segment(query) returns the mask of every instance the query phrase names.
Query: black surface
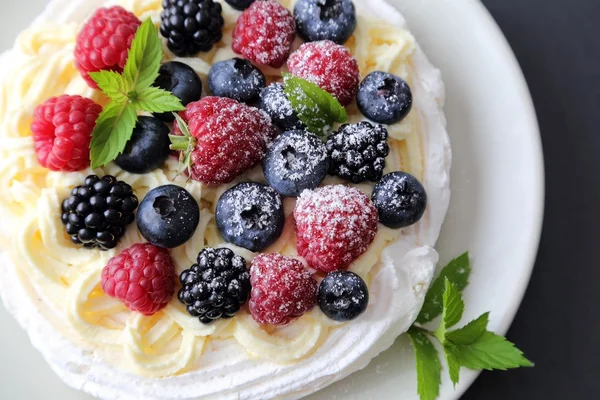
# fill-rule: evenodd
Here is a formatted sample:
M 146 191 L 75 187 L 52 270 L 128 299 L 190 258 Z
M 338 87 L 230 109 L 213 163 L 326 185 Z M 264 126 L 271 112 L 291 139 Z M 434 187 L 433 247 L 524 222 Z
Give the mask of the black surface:
M 528 81 L 536 107 L 540 124 L 546 165 L 546 211 L 540 251 L 527 294 L 508 335 L 536 364 L 535 368 L 501 372 L 484 372 L 469 391 L 463 396 L 463 400 L 499 399 L 600 399 L 600 238 L 598 224 L 600 220 L 600 0 L 483 0 L 511 43 Z

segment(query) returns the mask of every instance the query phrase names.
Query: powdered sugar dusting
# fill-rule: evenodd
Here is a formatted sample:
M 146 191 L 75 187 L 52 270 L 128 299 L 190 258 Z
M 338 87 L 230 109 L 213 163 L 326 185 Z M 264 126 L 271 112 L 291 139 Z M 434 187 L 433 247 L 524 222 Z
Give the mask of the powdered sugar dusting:
M 284 179 L 296 182 L 303 180 L 307 176 L 313 175 L 315 171 L 327 158 L 327 151 L 325 146 L 322 141 L 312 134 L 302 131 L 289 131 L 285 135 L 279 137 L 270 150 L 274 155 L 273 160 L 270 164 L 276 174 Z

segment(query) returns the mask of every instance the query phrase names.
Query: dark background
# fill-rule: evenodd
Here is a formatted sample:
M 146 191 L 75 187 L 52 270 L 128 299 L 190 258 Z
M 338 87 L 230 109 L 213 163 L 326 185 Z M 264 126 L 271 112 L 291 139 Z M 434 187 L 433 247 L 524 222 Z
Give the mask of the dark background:
M 596 399 L 600 396 L 600 202 L 600 0 L 483 0 L 507 37 L 521 65 L 530 88 L 539 118 L 546 166 L 546 204 L 544 225 L 539 253 L 527 294 L 507 336 L 537 365 L 532 369 L 523 369 L 504 372 L 484 372 L 464 396 L 462 400 L 503 399 Z

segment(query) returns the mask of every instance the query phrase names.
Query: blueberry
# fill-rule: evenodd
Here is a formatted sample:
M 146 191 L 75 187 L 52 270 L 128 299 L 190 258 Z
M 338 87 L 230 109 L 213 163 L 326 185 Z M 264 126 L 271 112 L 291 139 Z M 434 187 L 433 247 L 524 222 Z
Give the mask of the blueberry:
M 231 7 L 239 11 L 243 11 L 249 7 L 255 0 L 225 0 Z
M 266 85 L 266 79 L 263 73 L 249 61 L 241 58 L 232 58 L 234 59 L 217 62 L 211 68 L 208 77 L 208 85 L 211 92 L 214 96 L 233 98 L 238 101 L 247 103 L 256 100 L 259 96 L 261 91 Z
M 157 246 L 167 248 L 173 248 L 181 245 L 190 239 L 196 231 L 200 217 L 200 212 L 198 204 L 191 194 L 183 188 L 175 185 L 164 185 L 152 189 L 141 202 L 137 214 L 137 222 L 140 233 L 150 243 Z
M 307 131 L 295 130 L 285 132 L 278 137 L 269 148 L 263 164 L 264 174 L 268 184 L 280 194 L 286 196 L 297 197 L 304 189 L 315 189 L 322 181 L 329 170 L 329 159 L 326 146 L 318 137 Z
M 427 203 L 427 198 L 425 190 L 422 184 L 413 176 L 404 172 L 393 172 L 384 176 L 380 182 L 374 188 L 372 199 L 374 204 L 378 211 L 380 222 L 388 227 L 396 229 L 406 227 L 414 224 L 420 220 L 425 211 Z
M 360 85 L 357 97 L 357 103 L 361 113 L 373 121 L 384 124 L 393 124 L 400 121 L 406 117 L 412 108 L 412 95 L 411 90 L 406 81 L 399 77 L 385 72 L 375 71 L 366 76 Z
M 216 222 L 219 230 L 226 241 L 254 252 L 260 251 L 275 242 L 283 230 L 285 219 L 281 198 L 275 190 L 263 184 L 248 182 L 239 184 L 223 193 L 217 203 L 216 214 Z
M 185 106 L 192 102 L 197 101 L 201 98 L 202 88 L 202 82 L 194 70 L 186 64 L 174 61 L 162 64 L 159 70 L 159 75 L 155 82 L 155 86 L 168 91 L 181 100 L 182 104 Z M 155 116 L 166 122 L 173 122 L 174 120 L 172 113 L 155 114 Z
M 318 303 L 321 310 L 330 318 L 336 321 L 347 321 L 355 319 L 366 310 L 369 300 L 369 295 L 367 286 L 363 279 L 355 273 L 348 271 L 335 271 L 328 274 L 322 281 L 319 287 L 318 296 Z
M 116 158 L 115 163 L 124 170 L 132 173 L 143 174 L 158 168 L 165 162 L 169 155 L 170 150 L 169 148 L 170 144 L 169 135 L 170 131 L 167 125 L 161 121 L 155 118 L 146 116 L 139 116 L 131 138 L 128 143 L 123 153 Z M 118 186 L 111 189 L 116 190 Z
M 353 33 L 356 27 L 356 13 L 354 5 L 351 0 L 299 0 L 296 4 L 294 10 L 294 15 L 297 27 L 297 31 L 302 38 L 307 41 L 313 41 L 330 40 L 338 44 L 344 44 L 350 37 Z
M 272 84 L 263 89 L 260 94 L 260 109 L 267 113 L 271 118 L 272 122 L 282 130 L 285 131 L 290 130 L 305 129 L 304 125 L 299 119 L 284 91 L 284 85 L 280 83 L 272 83 Z

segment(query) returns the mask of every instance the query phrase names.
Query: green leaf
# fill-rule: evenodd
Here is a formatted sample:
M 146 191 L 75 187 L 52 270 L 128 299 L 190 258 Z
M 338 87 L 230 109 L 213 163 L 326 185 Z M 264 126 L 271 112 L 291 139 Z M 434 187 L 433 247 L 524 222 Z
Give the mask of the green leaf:
M 445 336 L 446 340 L 450 341 L 458 345 L 467 345 L 471 344 L 479 339 L 484 332 L 486 331 L 489 320 L 489 312 L 482 315 L 476 319 L 470 322 L 463 327 L 454 331 L 447 332 Z
M 122 153 L 133 132 L 137 119 L 136 109 L 128 103 L 121 104 L 113 102 L 106 107 L 99 116 L 92 134 L 92 138 L 90 146 L 90 152 L 92 168 L 97 168 L 106 165 L 115 159 L 118 155 Z
M 456 346 L 449 342 L 444 343 L 444 351 L 448 367 L 449 376 L 454 386 L 455 387 L 459 380 L 460 374 L 460 364 L 458 358 Z
M 446 340 L 446 334 L 447 330 L 458 323 L 462 317 L 464 310 L 464 303 L 461 294 L 451 282 L 446 277 L 445 282 L 445 290 L 443 296 L 443 305 L 442 320 L 435 334 L 442 344 L 444 344 Z
M 424 304 L 417 319 L 417 323 L 424 324 L 431 321 L 441 314 L 443 309 L 443 296 L 445 288 L 445 280 L 446 278 L 455 285 L 458 291 L 462 292 L 468 283 L 468 279 L 471 269 L 468 251 L 457 258 L 451 261 L 447 266 L 443 268 L 440 274 L 431 286 L 425 298 Z
M 161 61 L 163 54 L 161 41 L 158 35 L 158 31 L 154 25 L 151 19 L 147 19 L 139 27 L 133 40 L 128 54 L 128 58 L 124 70 L 123 75 L 130 85 L 131 89 L 136 92 L 140 92 L 153 84 L 158 76 Z
M 503 370 L 521 367 L 532 367 L 533 363 L 524 357 L 523 353 L 505 338 L 488 331 L 486 331 L 473 343 L 466 345 L 456 345 L 457 355 L 460 365 L 470 369 L 477 370 L 485 369 L 486 370 Z
M 102 71 L 89 73 L 90 77 L 95 81 L 99 88 L 104 93 L 114 102 L 123 103 L 127 100 L 127 96 L 131 89 L 126 79 L 120 74 L 113 71 L 104 70 Z
M 416 360 L 416 364 L 418 384 L 418 393 L 421 400 L 435 400 L 439 394 L 439 388 L 441 381 L 441 366 L 437 351 L 433 344 L 427 336 L 422 330 L 414 327 L 408 330 L 408 334 L 414 348 Z
M 149 87 L 138 92 L 136 98 L 130 103 L 137 109 L 153 113 L 161 113 L 184 110 L 185 108 L 179 99 L 170 92 L 154 87 Z
M 292 75 L 288 73 L 284 73 L 284 91 L 291 103 L 299 118 L 307 127 L 309 131 L 320 136 L 327 136 L 332 129 L 335 122 L 344 123 L 347 119 L 347 113 L 345 109 L 336 98 L 318 86 L 306 80 Z

